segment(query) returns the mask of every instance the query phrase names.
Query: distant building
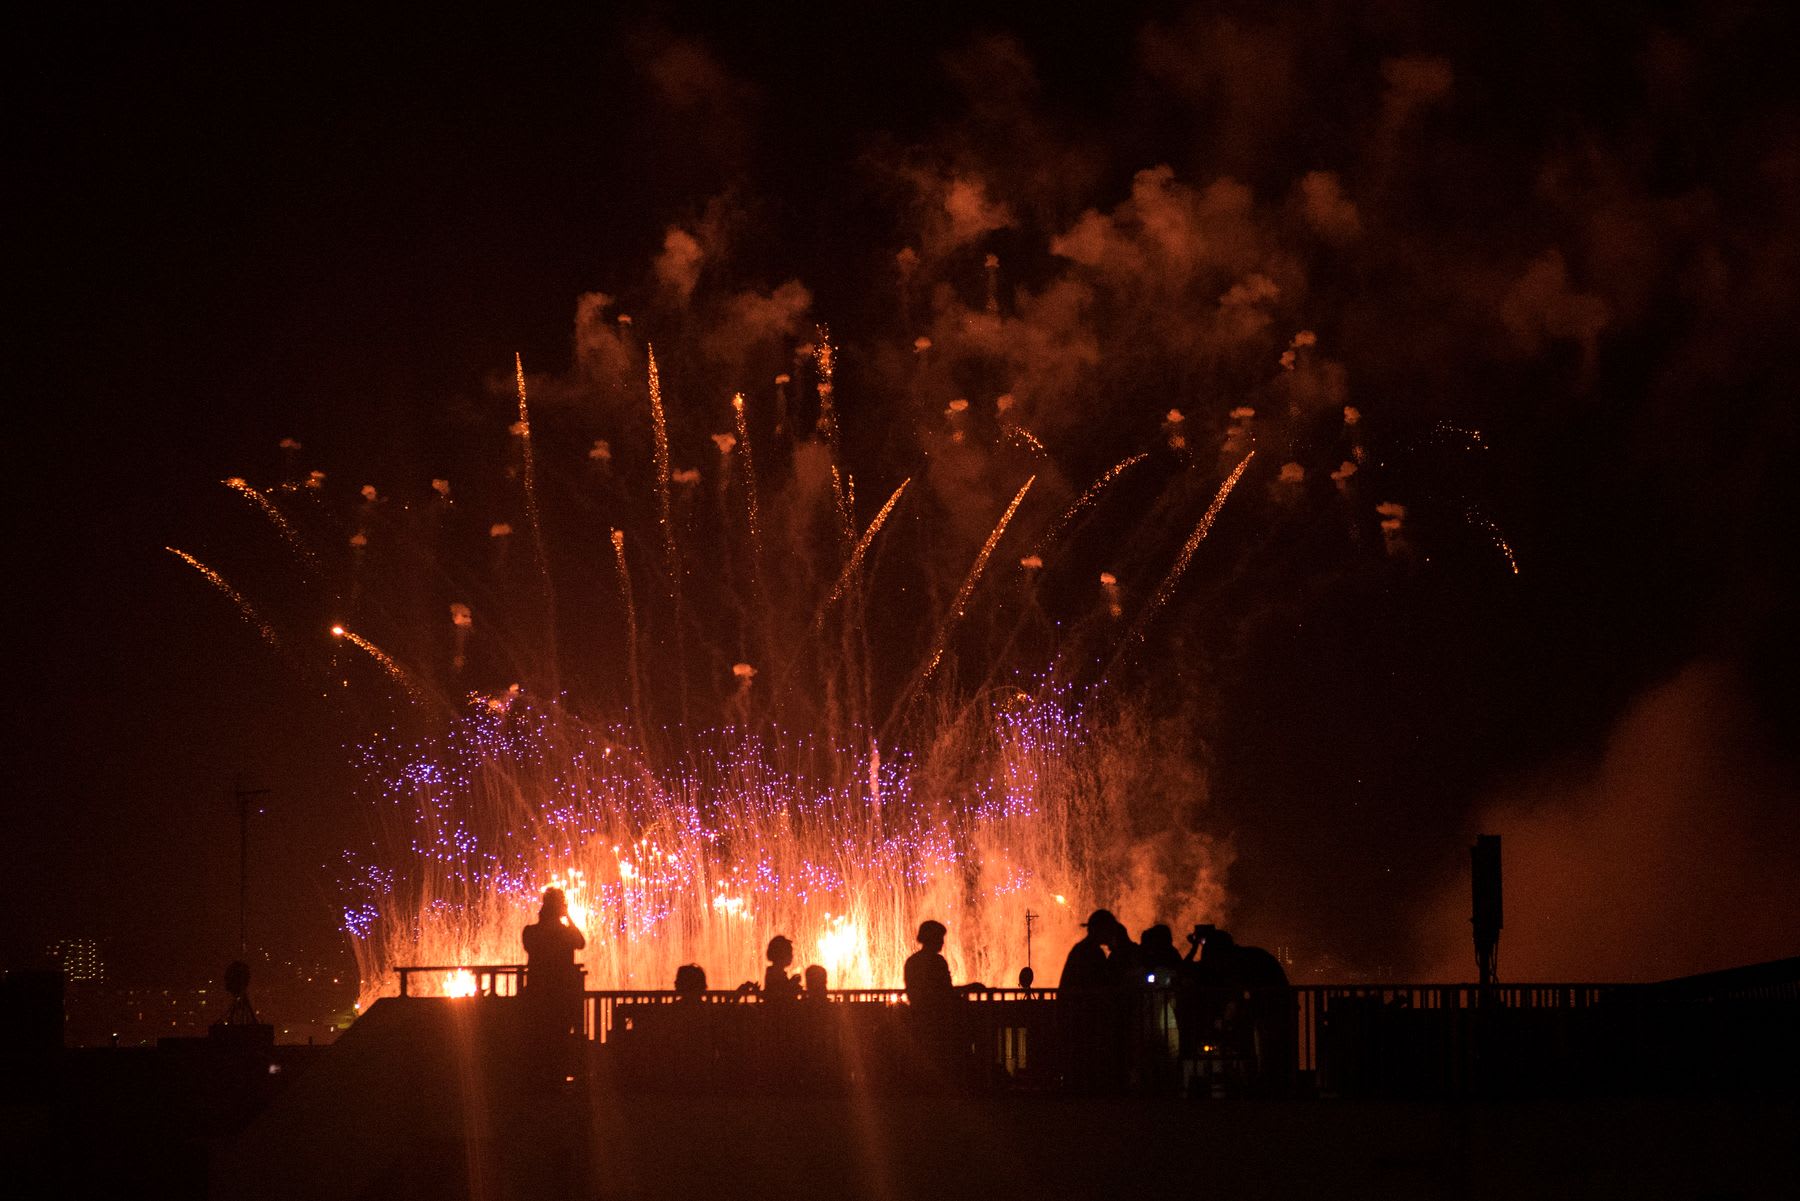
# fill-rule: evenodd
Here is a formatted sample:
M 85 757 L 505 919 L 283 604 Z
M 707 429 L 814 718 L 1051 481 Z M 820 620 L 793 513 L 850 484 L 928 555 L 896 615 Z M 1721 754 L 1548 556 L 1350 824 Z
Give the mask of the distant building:
M 103 983 L 105 979 L 105 968 L 98 944 L 95 940 L 87 938 L 70 938 L 57 941 L 48 948 L 48 957 L 61 968 L 67 980 L 71 982 Z

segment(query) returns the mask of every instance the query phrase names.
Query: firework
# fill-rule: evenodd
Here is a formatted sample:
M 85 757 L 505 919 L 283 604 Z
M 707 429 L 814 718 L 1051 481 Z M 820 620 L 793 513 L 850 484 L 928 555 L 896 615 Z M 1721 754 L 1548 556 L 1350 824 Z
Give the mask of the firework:
M 1201 543 L 1207 538 L 1219 513 L 1257 452 L 1253 450 L 1248 452 L 1221 484 L 1208 508 L 1182 547 L 1176 559 L 1148 604 L 1135 621 L 1129 642 L 1141 638 L 1150 619 L 1167 603 Z
M 266 494 L 250 485 L 246 480 L 240 477 L 230 477 L 220 481 L 225 486 L 244 496 L 259 508 L 294 551 L 310 564 L 316 564 L 315 558 L 294 526 Z
M 215 571 L 190 554 L 171 546 L 165 546 L 165 550 L 188 564 L 220 592 L 233 602 L 243 619 L 257 629 L 265 641 L 272 647 L 279 648 L 280 642 L 275 630 L 240 593 Z
M 942 659 L 950 632 L 965 614 L 971 596 L 995 547 L 1037 478 L 1035 475 L 1028 478 L 1014 497 L 989 535 L 959 588 L 948 613 L 940 626 L 929 654 L 919 676 L 919 682 L 929 679 Z

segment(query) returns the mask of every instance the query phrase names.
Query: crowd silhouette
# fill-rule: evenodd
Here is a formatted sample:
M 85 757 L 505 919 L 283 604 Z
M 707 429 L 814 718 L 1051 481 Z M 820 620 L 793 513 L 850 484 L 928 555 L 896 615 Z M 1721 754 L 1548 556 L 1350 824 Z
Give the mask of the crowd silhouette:
M 629 1004 L 613 1030 L 625 1048 L 643 1052 L 643 1071 L 670 1087 L 703 1086 L 734 1064 L 763 1090 L 832 1088 L 854 1075 L 882 1074 L 933 1091 L 967 1089 L 997 1068 L 1081 1093 L 1281 1092 L 1295 1075 L 1296 1018 L 1293 992 L 1278 958 L 1208 923 L 1192 926 L 1183 955 L 1168 924 L 1152 924 L 1135 939 L 1110 909 L 1098 908 L 1082 924 L 1085 934 L 1068 949 L 1052 1006 L 1021 972 L 1022 995 L 997 993 L 978 982 L 955 984 L 944 950 L 950 931 L 936 919 L 922 921 L 903 971 L 905 1006 L 889 1015 L 884 1007 L 833 1005 L 826 968 L 815 963 L 796 974 L 793 940 L 778 933 L 767 942 L 764 977 L 723 993 L 710 992 L 703 966 L 681 965 L 663 1004 Z M 526 998 L 545 1048 L 546 1073 L 557 1079 L 581 1024 L 582 982 L 574 954 L 586 945 L 559 889 L 548 889 L 537 922 L 525 928 Z M 741 1018 L 719 1003 L 749 999 L 765 1003 Z M 972 996 L 989 1003 L 971 1008 Z

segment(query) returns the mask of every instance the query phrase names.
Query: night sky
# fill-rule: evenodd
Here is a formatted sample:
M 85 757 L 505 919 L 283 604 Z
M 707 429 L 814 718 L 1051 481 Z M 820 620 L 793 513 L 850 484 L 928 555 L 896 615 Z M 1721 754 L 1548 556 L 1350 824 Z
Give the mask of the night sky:
M 1778 5 L 1374 5 L 1124 4 L 1058 18 L 1041 8 L 750 6 L 724 19 L 667 7 L 549 19 L 508 14 L 268 22 L 87 13 L 15 19 L 10 44 L 13 538 L 6 946 L 15 957 L 53 937 L 99 936 L 121 976 L 207 971 L 236 948 L 234 778 L 275 790 L 254 829 L 253 941 L 306 957 L 338 954 L 338 852 L 368 839 L 347 749 L 390 715 L 382 703 L 323 692 L 162 548 L 192 549 L 299 635 L 332 619 L 299 603 L 274 534 L 220 479 L 280 480 L 287 437 L 341 489 L 368 479 L 395 496 L 473 474 L 471 441 L 504 448 L 514 352 L 522 353 L 551 443 L 612 436 L 622 457 L 648 443 L 576 301 L 603 291 L 671 356 L 676 409 L 767 384 L 818 320 L 835 331 L 844 440 L 872 467 L 860 506 L 916 473 L 926 496 L 900 545 L 944 542 L 940 576 L 954 582 L 1024 472 L 933 441 L 947 402 L 1016 393 L 1051 462 L 1044 489 L 1069 498 L 1121 456 L 1156 448 L 1158 460 L 1081 529 L 1047 603 L 1066 615 L 1092 604 L 1093 572 L 1114 566 L 1141 604 L 1237 453 L 1259 454 L 1125 678 L 1181 734 L 1202 784 L 1179 820 L 1222 868 L 1232 927 L 1324 974 L 1466 974 L 1466 846 L 1477 829 L 1508 839 L 1506 974 L 1564 978 L 1659 977 L 1800 952 L 1793 615 L 1796 322 L 1800 307 L 1800 102 L 1790 78 L 1795 26 Z M 759 343 L 736 297 L 775 297 L 797 279 L 811 300 Z M 986 254 L 997 255 L 1002 337 L 982 342 Z M 697 462 L 718 419 L 676 418 L 677 457 Z M 1359 437 L 1368 457 L 1343 488 L 1329 478 Z M 674 228 L 702 253 L 697 283 L 670 248 Z M 1183 412 L 1189 446 L 1168 450 L 1167 410 Z M 1257 409 L 1253 439 L 1233 443 L 1236 407 Z M 1316 334 L 1288 371 L 1277 360 L 1301 329 Z M 579 449 L 539 465 L 548 479 L 581 465 Z M 1406 507 L 1401 530 L 1381 531 L 1381 502 Z M 876 643 L 917 638 L 872 616 Z

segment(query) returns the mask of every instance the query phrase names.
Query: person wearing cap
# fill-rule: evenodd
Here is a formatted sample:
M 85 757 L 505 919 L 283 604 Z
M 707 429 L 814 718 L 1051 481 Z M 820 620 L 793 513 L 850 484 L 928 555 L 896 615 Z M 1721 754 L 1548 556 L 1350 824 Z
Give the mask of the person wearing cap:
M 1094 911 L 1083 925 L 1086 930 L 1085 936 L 1074 944 L 1067 956 L 1058 985 L 1059 995 L 1074 992 L 1090 991 L 1108 986 L 1113 973 L 1109 970 L 1109 945 L 1114 939 L 1114 928 L 1120 925 L 1110 910 L 1102 908 Z
M 1122 1086 L 1125 1070 L 1126 1011 L 1120 1005 L 1124 982 L 1117 948 L 1130 940 L 1123 927 L 1109 909 L 1095 909 L 1084 924 L 1087 933 L 1069 950 L 1058 985 L 1058 1001 L 1068 1042 L 1067 1061 L 1069 1085 L 1078 1093 L 1110 1092 Z

